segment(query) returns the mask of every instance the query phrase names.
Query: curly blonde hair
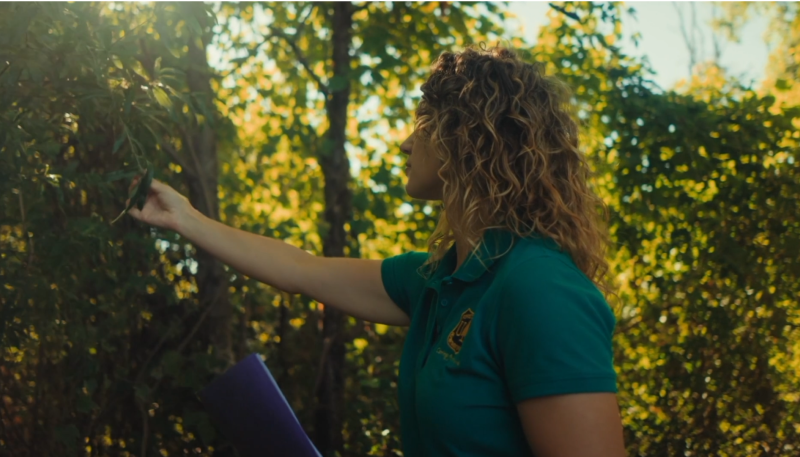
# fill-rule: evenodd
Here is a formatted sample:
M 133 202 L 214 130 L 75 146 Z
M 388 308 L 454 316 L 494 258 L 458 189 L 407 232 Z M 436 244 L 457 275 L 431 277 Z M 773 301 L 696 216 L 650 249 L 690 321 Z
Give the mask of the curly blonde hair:
M 439 172 L 443 182 L 443 208 L 436 228 L 428 241 L 430 257 L 425 265 L 432 271 L 455 240 L 455 229 L 468 242 L 473 253 L 478 250 L 485 231 L 491 228 L 503 228 L 523 237 L 536 234 L 550 238 L 572 257 L 575 264 L 607 296 L 614 293 L 611 283 L 607 278 L 608 266 L 605 256 L 609 241 L 606 225 L 608 208 L 589 186 L 591 171 L 586 158 L 579 148 L 579 130 L 569 87 L 554 76 L 546 75 L 543 63 L 525 63 L 512 51 L 503 47 L 487 48 L 467 47 L 463 52 L 444 52 L 433 64 L 432 73 L 421 88 L 423 96 L 416 113 L 416 132 L 430 140 L 436 154 L 443 164 Z

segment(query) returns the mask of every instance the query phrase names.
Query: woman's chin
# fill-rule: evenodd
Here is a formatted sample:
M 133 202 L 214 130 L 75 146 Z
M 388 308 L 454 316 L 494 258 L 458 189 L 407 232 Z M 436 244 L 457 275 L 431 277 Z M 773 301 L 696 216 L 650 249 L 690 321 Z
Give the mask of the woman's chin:
M 437 196 L 435 191 L 428 189 L 418 189 L 411 185 L 406 183 L 406 192 L 409 197 L 413 199 L 420 200 L 441 200 L 441 196 Z
M 407 195 L 411 198 L 414 199 L 418 199 L 417 194 L 415 190 L 412 186 L 407 183 L 405 187 Z
M 425 199 L 424 194 L 424 192 L 420 192 L 420 189 L 418 189 L 410 182 L 406 184 L 406 192 L 409 197 L 413 199 Z

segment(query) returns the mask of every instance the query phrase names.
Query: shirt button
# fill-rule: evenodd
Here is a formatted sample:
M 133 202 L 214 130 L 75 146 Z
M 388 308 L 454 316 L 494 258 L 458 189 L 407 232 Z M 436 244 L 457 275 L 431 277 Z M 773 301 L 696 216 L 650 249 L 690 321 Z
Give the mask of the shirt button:
M 441 299 L 441 304 L 442 306 L 446 306 L 448 305 L 448 301 L 447 299 L 443 299 L 442 301 Z

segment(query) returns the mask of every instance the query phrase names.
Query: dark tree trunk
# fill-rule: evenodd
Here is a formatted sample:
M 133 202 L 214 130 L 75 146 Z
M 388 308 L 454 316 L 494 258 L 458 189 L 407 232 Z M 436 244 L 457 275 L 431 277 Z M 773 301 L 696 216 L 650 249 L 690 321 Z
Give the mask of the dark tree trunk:
M 350 50 L 352 39 L 352 4 L 348 2 L 337 2 L 329 5 L 332 12 L 332 50 L 333 73 L 326 104 L 329 127 L 327 134 L 327 146 L 320 151 L 319 158 L 325 181 L 325 199 L 323 252 L 326 257 L 344 257 L 347 240 L 346 224 L 351 218 L 350 168 L 345 149 L 349 96 Z M 317 406 L 315 413 L 315 426 L 316 444 L 323 457 L 330 457 L 343 453 L 343 439 L 344 381 L 343 370 L 345 353 L 342 332 L 345 320 L 342 313 L 330 307 L 324 307 L 322 336 L 323 346 L 319 387 L 316 392 Z
M 186 174 L 190 201 L 195 208 L 211 219 L 219 220 L 218 179 L 218 168 L 215 133 L 213 123 L 215 112 L 212 92 L 210 84 L 210 71 L 206 54 L 207 36 L 204 36 L 202 49 L 190 39 L 188 45 L 188 53 L 190 65 L 187 71 L 187 82 L 190 90 L 207 111 L 204 115 L 207 120 L 201 124 L 193 121 L 183 133 L 183 155 L 185 163 L 190 167 Z M 198 263 L 196 280 L 203 322 L 199 339 L 207 344 L 211 344 L 219 358 L 229 363 L 233 362 L 231 330 L 232 309 L 228 294 L 229 281 L 221 263 L 210 254 L 198 248 L 196 259 Z M 209 27 L 206 16 L 195 6 L 187 9 L 194 13 L 203 28 Z M 211 307 L 207 313 L 203 312 L 207 307 Z

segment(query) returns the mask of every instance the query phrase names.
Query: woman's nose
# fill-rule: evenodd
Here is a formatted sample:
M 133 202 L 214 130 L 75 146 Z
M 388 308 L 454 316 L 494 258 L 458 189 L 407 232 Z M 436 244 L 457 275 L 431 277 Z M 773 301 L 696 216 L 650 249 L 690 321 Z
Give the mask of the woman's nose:
M 404 154 L 410 155 L 412 150 L 413 144 L 413 134 L 412 134 L 401 144 L 400 149 Z

